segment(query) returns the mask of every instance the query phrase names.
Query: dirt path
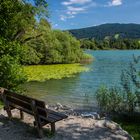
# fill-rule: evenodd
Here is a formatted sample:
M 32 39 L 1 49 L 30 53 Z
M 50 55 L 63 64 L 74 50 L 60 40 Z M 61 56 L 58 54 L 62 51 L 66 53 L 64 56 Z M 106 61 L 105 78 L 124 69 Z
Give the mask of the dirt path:
M 49 140 L 47 139 L 54 140 L 129 140 L 133 139 L 129 135 L 128 133 L 123 130 L 116 124 L 110 121 L 104 120 L 97 120 L 90 118 L 85 118 L 78 116 L 69 116 L 68 119 L 56 123 L 56 131 L 57 133 L 53 136 L 50 137 L 49 130 L 49 126 L 45 126 L 44 128 L 44 132 L 45 138 L 44 136 L 43 140 Z M 37 140 L 37 133 L 33 126 L 33 117 L 26 114 L 24 120 L 22 121 L 16 118 L 19 118 L 19 112 L 15 109 L 13 112 L 14 119 L 12 121 L 8 120 L 7 116 L 4 110 L 0 110 L 0 140 Z

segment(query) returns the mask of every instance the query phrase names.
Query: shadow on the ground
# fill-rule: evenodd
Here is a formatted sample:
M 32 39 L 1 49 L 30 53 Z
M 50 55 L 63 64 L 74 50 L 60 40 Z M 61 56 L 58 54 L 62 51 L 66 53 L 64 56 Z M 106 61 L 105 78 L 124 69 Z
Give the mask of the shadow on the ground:
M 17 118 L 12 118 L 10 121 L 9 118 L 4 116 L 5 115 L 0 115 L 0 140 L 22 140 L 27 138 L 28 139 L 36 139 L 38 138 L 38 134 L 36 128 L 34 127 L 32 122 L 30 122 L 30 124 L 23 121 Z M 53 136 L 53 133 L 52 135 L 49 128 L 43 128 L 44 133 L 44 137 L 48 137 L 49 138 Z
M 120 140 L 124 139 L 125 134 L 119 134 L 121 135 L 116 134 L 116 131 L 114 131 L 114 132 L 107 128 L 96 127 L 94 126 L 90 128 L 86 127 L 81 127 L 80 123 L 76 123 L 72 124 L 68 123 L 65 123 L 65 126 L 62 125 L 58 126 L 56 122 L 56 126 L 58 127 L 56 132 L 58 132 L 53 136 L 52 136 L 48 128 L 44 128 L 44 136 L 46 136 L 42 139 L 47 140 L 47 139 L 54 140 Z M 4 115 L 0 115 L 0 140 L 34 140 L 38 139 L 37 136 L 38 138 L 37 132 L 32 123 L 31 121 L 29 124 L 29 121 L 25 123 L 26 122 L 21 121 L 20 119 L 14 118 L 11 120 L 10 120 L 6 117 Z M 131 140 L 131 138 L 129 138 L 125 140 Z M 59 123 L 61 124 L 61 122 Z
M 114 132 L 109 130 L 108 128 L 94 127 L 89 129 L 88 127 L 82 127 L 80 128 L 78 123 L 74 124 L 67 124 L 66 129 L 60 127 L 59 130 L 59 135 L 63 135 L 66 138 L 66 137 L 70 139 L 66 139 L 67 140 L 121 140 L 125 137 L 122 136 L 124 136 L 128 137 L 126 135 L 122 134 L 123 135 L 118 135 Z M 131 140 L 131 138 L 126 139 L 129 140 L 129 139 Z M 76 131 L 75 128 L 78 128 Z

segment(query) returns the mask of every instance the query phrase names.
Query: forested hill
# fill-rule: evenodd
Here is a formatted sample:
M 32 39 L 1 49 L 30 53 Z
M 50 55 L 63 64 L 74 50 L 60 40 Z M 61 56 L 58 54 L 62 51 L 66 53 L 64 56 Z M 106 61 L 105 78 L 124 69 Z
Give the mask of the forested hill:
M 89 39 L 93 38 L 97 39 L 101 40 L 99 39 L 104 39 L 106 37 L 114 37 L 115 35 L 119 35 L 119 37 L 126 38 L 136 39 L 140 38 L 140 24 L 122 24 L 114 23 L 112 24 L 104 24 L 97 26 L 89 27 L 80 29 L 76 29 L 70 30 L 68 31 L 70 32 L 76 37 L 79 39 L 86 38 L 91 38 Z

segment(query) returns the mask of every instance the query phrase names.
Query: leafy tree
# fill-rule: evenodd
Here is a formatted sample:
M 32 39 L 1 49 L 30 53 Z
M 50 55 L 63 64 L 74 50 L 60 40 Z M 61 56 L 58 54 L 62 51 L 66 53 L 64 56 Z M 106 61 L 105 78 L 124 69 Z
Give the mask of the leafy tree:
M 54 32 L 57 39 L 61 43 L 62 47 L 61 52 L 63 56 L 63 63 L 72 63 L 79 62 L 82 57 L 83 54 L 81 49 L 80 48 L 80 42 L 75 38 L 67 32 L 64 32 L 58 30 L 54 31 Z
M 26 42 L 23 40 L 22 39 L 23 35 L 24 35 L 29 32 L 27 31 L 33 32 L 36 28 L 36 21 L 35 16 L 39 18 L 43 17 L 45 18 L 48 14 L 47 5 L 48 7 L 46 0 L 33 0 L 34 6 L 27 0 L 9 0 L 3 1 L 5 0 L 0 0 L 0 37 L 3 37 L 8 40 L 22 40 L 22 42 Z M 29 37 L 27 40 L 34 38 L 35 38 L 34 34 L 32 32 L 32 36 Z M 31 35 L 31 32 L 30 34 Z
M 26 46 L 27 45 L 35 49 L 36 51 L 37 52 L 41 54 L 40 61 L 41 59 L 40 63 L 43 64 L 68 63 L 72 63 L 79 62 L 82 57 L 83 53 L 81 49 L 80 50 L 80 45 L 79 41 L 78 41 L 67 32 L 65 32 L 57 30 L 51 30 L 50 24 L 46 21 L 47 20 L 42 19 L 39 24 L 38 27 L 38 32 L 43 35 L 37 38 L 26 42 Z
M 0 39 L 0 80 L 0 86 L 6 88 L 14 90 L 19 88 L 20 85 L 26 81 L 26 75 L 25 75 L 23 70 L 20 64 L 21 61 L 23 61 L 22 57 L 21 57 L 23 53 L 22 48 L 17 42 L 8 42 L 4 39 Z
M 19 63 L 24 64 L 35 64 L 39 63 L 40 59 L 39 60 L 38 54 L 34 49 L 29 47 L 30 46 L 21 45 L 16 41 L 9 41 L 9 42 L 5 39 L 0 39 L 0 58 L 6 55 L 8 55 L 12 57 L 18 61 Z
M 23 70 L 21 66 L 17 61 L 17 60 L 12 57 L 9 55 L 4 55 L 4 56 L 0 58 L 0 80 L 1 78 L 0 82 L 0 86 L 11 90 L 19 90 L 19 86 L 24 83 L 27 79 L 26 80 L 26 75 L 25 75 Z
M 93 40 L 83 39 L 81 41 L 81 48 L 90 49 L 96 50 L 97 49 L 102 49 L 100 50 L 109 49 L 122 49 L 120 50 L 129 49 L 140 49 L 140 47 L 139 40 L 135 39 L 120 39 L 110 38 L 112 39 L 108 38 L 106 38 L 102 40 L 95 40 L 95 38 L 93 42 Z

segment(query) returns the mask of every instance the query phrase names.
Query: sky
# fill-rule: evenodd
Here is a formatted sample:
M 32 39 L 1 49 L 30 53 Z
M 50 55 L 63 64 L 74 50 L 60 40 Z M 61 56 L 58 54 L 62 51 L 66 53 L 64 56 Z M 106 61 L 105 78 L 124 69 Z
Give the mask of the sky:
M 94 26 L 107 23 L 136 23 L 140 24 L 140 0 L 48 0 L 49 17 L 49 21 L 51 22 L 53 28 L 65 30 L 66 29 L 75 29 L 87 27 Z

